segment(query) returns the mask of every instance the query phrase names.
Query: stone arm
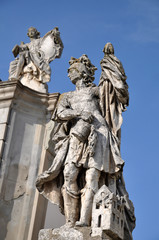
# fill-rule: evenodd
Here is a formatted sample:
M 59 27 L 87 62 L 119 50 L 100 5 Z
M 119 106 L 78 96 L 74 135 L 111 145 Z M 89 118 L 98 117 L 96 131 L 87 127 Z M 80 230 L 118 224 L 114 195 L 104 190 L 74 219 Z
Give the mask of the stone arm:
M 20 45 L 15 45 L 13 49 L 12 48 L 12 52 L 14 56 L 14 57 L 18 57 L 16 56 L 21 52 L 28 50 L 28 45 L 27 44 L 23 44 L 25 43 L 23 42 L 22 41 Z
M 71 120 L 76 118 L 80 118 L 84 120 L 85 121 L 92 122 L 93 116 L 92 117 L 91 113 L 87 112 L 84 111 L 80 113 L 75 110 L 71 109 L 63 109 L 63 110 L 61 109 L 60 113 L 58 110 L 57 115 L 58 119 L 63 120 L 61 121 L 66 121 Z
M 73 109 L 72 108 L 70 103 L 67 97 L 64 97 L 59 103 L 58 108 L 57 106 L 57 111 L 56 115 L 57 119 L 64 121 L 68 121 L 74 119 L 78 119 L 80 118 L 84 120 L 85 121 L 91 122 L 93 118 L 91 114 L 91 113 L 85 111 L 81 111 Z
M 69 101 L 69 94 L 67 93 L 61 95 L 58 103 L 56 115 L 55 119 L 65 121 L 71 120 L 77 117 L 78 117 L 78 115 L 77 111 L 72 109 L 71 106 L 70 102 Z
M 60 109 L 62 110 L 57 112 L 57 117 L 61 120 L 66 121 L 71 120 L 75 118 L 80 116 L 81 115 L 77 113 L 76 110 L 68 109 L 62 109 L 64 110 Z

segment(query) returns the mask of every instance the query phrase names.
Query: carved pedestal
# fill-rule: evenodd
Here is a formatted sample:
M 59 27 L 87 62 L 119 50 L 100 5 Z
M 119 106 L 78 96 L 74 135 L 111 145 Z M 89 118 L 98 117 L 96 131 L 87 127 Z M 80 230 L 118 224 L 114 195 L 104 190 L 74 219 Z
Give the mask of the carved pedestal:
M 1 164 L 0 181 L 0 240 L 36 240 L 38 237 L 38 231 L 42 228 L 44 223 L 47 203 L 45 199 L 40 196 L 35 187 L 35 182 L 38 172 L 42 172 L 45 167 L 47 167 L 46 154 L 49 154 L 44 143 L 48 123 L 52 112 L 56 104 L 59 94 L 48 94 L 40 93 L 23 86 L 20 82 L 14 81 L 0 82 L 0 160 Z
M 98 236 L 92 237 L 91 234 L 91 228 L 89 227 L 68 228 L 64 226 L 60 227 L 62 228 L 52 229 L 44 229 L 40 230 L 39 235 L 39 236 L 38 240 L 114 240 L 108 236 L 103 232 L 102 236 Z

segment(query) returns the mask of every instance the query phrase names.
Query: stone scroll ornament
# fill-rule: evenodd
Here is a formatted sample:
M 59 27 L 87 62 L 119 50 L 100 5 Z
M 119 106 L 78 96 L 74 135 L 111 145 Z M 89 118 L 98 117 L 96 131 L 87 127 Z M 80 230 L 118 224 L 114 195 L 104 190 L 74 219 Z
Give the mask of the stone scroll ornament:
M 15 60 L 10 63 L 9 74 L 9 80 L 18 80 L 24 85 L 28 87 L 37 91 L 47 93 L 47 85 L 46 83 L 50 81 L 51 71 L 49 64 L 52 61 L 56 58 L 60 58 L 63 50 L 63 45 L 62 41 L 60 37 L 60 33 L 57 27 L 45 34 L 44 37 L 40 38 L 40 34 L 35 27 L 30 27 L 27 34 L 30 39 L 30 43 L 27 43 L 21 42 L 21 44 L 14 47 L 12 51 L 14 55 Z
M 104 57 L 101 62 L 102 73 L 100 78 L 99 87 L 93 83 L 96 67 L 92 64 L 87 55 L 82 55 L 79 59 L 71 58 L 68 73 L 69 78 L 76 87 L 75 91 L 65 93 L 60 96 L 56 109 L 52 117 L 54 124 L 51 134 L 51 138 L 50 142 L 54 147 L 54 157 L 51 167 L 37 178 L 36 185 L 39 192 L 51 202 L 59 206 L 66 219 L 66 226 L 71 228 L 76 227 L 91 227 L 92 236 L 101 235 L 104 230 L 111 239 L 132 239 L 132 232 L 135 226 L 135 220 L 133 203 L 129 200 L 129 196 L 126 190 L 123 175 L 123 169 L 124 163 L 120 153 L 120 130 L 122 122 L 122 111 L 125 111 L 129 101 L 128 86 L 126 82 L 126 76 L 121 63 L 114 55 L 114 49 L 111 43 L 107 43 L 104 48 Z

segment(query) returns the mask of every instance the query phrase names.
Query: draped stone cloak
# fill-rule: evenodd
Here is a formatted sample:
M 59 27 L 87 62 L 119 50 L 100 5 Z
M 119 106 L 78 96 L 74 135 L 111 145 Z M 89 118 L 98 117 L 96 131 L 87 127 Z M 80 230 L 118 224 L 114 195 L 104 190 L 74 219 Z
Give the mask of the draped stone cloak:
M 89 87 L 84 90 L 88 94 L 84 95 L 87 97 L 88 104 L 91 104 L 94 100 L 97 105 L 97 110 L 93 111 L 92 108 L 92 114 L 94 118 L 93 122 L 89 125 L 91 130 L 86 140 L 81 140 L 74 134 L 77 124 L 79 124 L 79 119 L 76 119 L 72 125 L 72 121 L 60 121 L 58 112 L 59 113 L 68 109 L 73 109 L 77 107 L 80 103 L 78 99 L 78 93 L 74 91 L 61 95 L 55 112 L 53 116 L 55 123 L 52 133 L 52 141 L 54 144 L 55 157 L 52 164 L 50 168 L 39 176 L 37 180 L 36 185 L 41 194 L 42 194 L 50 201 L 55 204 L 58 204 L 63 212 L 63 199 L 61 193 L 61 189 L 63 182 L 63 169 L 68 157 L 67 156 L 71 142 L 74 141 L 76 147 L 74 150 L 74 156 L 78 161 L 74 160 L 70 160 L 78 167 L 87 168 L 93 167 L 99 170 L 103 173 L 108 173 L 113 174 L 123 169 L 124 162 L 121 158 L 118 139 L 109 128 L 105 120 L 102 116 L 99 104 L 99 99 L 96 98 L 99 96 L 99 87 Z M 81 188 L 80 189 L 84 187 L 85 181 L 83 177 L 79 174 Z M 75 101 L 77 101 L 77 106 L 75 102 Z M 84 107 L 87 107 L 85 103 Z M 80 94 L 79 97 L 80 100 Z
M 105 54 L 104 58 L 101 61 L 101 66 L 102 72 L 100 78 L 99 86 L 100 92 L 100 104 L 102 112 L 103 117 L 105 117 L 107 123 L 111 129 L 115 136 L 116 136 L 120 139 L 120 130 L 122 123 L 122 112 L 126 110 L 126 108 L 129 104 L 129 99 L 128 86 L 126 82 L 127 77 L 126 77 L 123 66 L 119 59 L 112 54 Z

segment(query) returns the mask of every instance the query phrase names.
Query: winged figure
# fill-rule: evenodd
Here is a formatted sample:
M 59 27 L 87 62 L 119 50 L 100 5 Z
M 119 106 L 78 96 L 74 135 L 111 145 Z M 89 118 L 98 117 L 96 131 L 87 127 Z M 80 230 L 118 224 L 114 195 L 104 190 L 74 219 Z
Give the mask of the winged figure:
M 63 50 L 63 45 L 62 41 L 60 37 L 60 33 L 57 27 L 45 34 L 44 37 L 40 38 L 40 34 L 35 27 L 30 27 L 27 34 L 30 39 L 30 43 L 25 44 L 22 41 L 21 44 L 14 47 L 12 51 L 15 57 L 20 56 L 10 63 L 9 76 L 9 80 L 19 80 L 25 85 L 36 90 L 45 92 L 47 87 L 45 83 L 50 81 L 51 71 L 49 64 L 52 61 L 56 58 L 60 58 Z

